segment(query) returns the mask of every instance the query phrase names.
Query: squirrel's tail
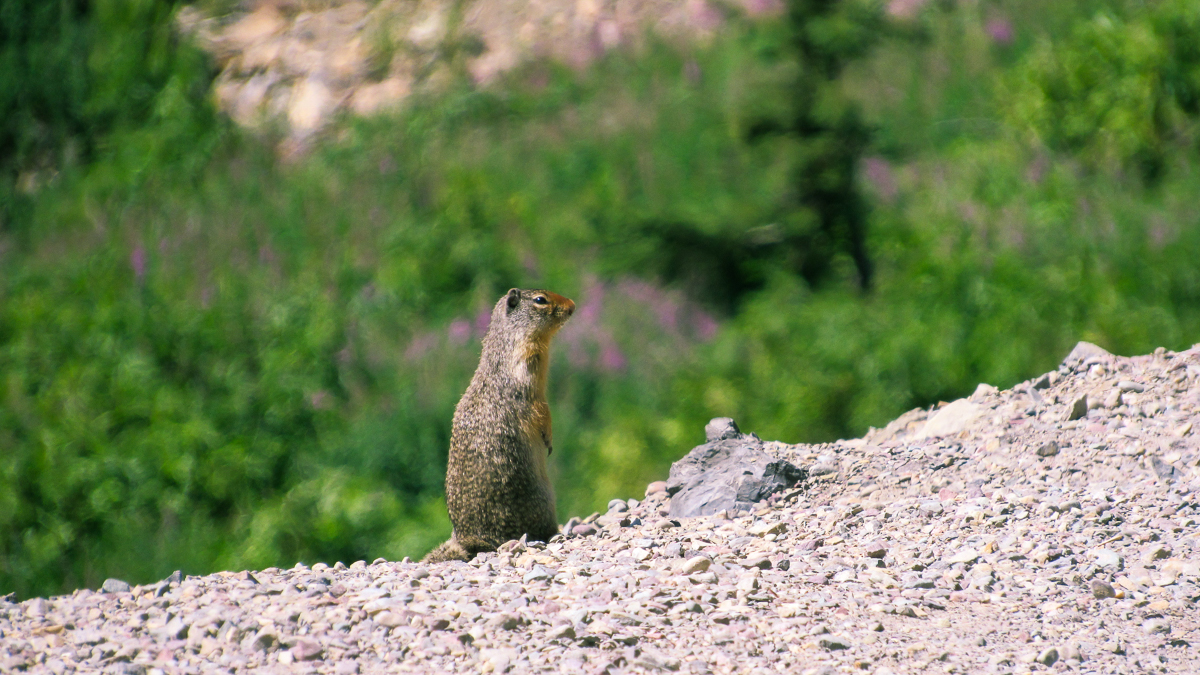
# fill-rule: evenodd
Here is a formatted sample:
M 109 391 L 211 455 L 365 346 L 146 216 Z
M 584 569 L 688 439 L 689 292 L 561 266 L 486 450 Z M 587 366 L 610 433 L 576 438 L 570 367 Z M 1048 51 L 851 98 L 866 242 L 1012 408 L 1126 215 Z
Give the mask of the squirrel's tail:
M 474 557 L 453 537 L 428 553 L 422 560 L 422 562 L 429 563 L 443 562 L 452 560 L 469 561 Z
M 496 546 L 491 542 L 479 537 L 467 537 L 461 541 L 457 536 L 453 535 L 450 539 L 428 553 L 421 561 L 427 563 L 434 563 L 455 560 L 467 562 L 471 561 L 477 553 L 496 550 Z

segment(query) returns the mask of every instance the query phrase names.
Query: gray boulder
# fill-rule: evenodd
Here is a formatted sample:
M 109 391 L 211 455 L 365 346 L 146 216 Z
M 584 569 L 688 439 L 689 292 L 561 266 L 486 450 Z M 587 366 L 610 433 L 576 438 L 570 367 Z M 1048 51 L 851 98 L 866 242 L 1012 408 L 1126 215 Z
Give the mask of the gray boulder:
M 756 503 L 779 491 L 793 487 L 806 477 L 805 471 L 764 451 L 762 440 L 752 434 L 741 434 L 732 419 L 716 418 L 706 428 L 708 442 L 694 448 L 684 457 L 672 465 L 667 483 L 667 492 L 671 496 L 669 509 L 672 517 L 682 518 L 714 514 L 722 511 L 751 510 Z

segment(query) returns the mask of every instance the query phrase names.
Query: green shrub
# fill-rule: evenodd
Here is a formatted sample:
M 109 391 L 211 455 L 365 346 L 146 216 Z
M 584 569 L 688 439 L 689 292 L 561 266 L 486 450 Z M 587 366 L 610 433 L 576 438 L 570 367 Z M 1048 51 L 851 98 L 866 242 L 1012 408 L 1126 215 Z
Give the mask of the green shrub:
M 1113 170 L 1130 169 L 1150 180 L 1158 179 L 1174 146 L 1194 146 L 1197 140 L 1195 117 L 1200 110 L 1200 52 L 1195 37 L 1200 34 L 1200 9 L 1192 2 L 1173 0 L 1131 9 L 1103 11 L 1075 26 L 1067 37 L 1045 36 L 1010 75 L 1006 95 L 1009 118 L 1016 127 L 1030 131 L 1052 150 L 1071 153 L 1090 166 Z
M 103 0 L 96 2 L 21 0 L 0 1 L 0 229 L 15 232 L 38 219 L 28 213 L 31 192 L 85 166 L 95 180 L 104 172 L 117 184 L 146 180 L 160 171 L 195 170 L 207 160 L 221 126 L 206 98 L 214 73 L 204 53 L 178 40 L 172 19 L 180 3 L 166 0 Z

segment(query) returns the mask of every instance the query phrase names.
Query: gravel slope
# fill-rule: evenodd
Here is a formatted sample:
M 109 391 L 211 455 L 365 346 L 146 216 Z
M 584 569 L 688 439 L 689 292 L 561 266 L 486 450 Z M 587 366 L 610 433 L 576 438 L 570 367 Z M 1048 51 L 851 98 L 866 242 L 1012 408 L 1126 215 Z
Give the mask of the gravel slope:
M 1058 370 L 1004 392 L 982 385 L 973 396 L 932 411 L 916 410 L 862 439 L 822 445 L 766 444 L 766 449 L 810 470 L 804 486 L 774 496 L 755 513 L 667 521 L 664 483 L 652 484 L 641 502 L 614 500 L 608 513 L 571 528 L 581 534 L 546 545 L 510 544 L 471 563 L 374 562 L 221 573 L 134 587 L 111 579 L 105 589 L 16 604 L 0 600 L 0 672 L 222 673 L 227 672 L 470 672 L 957 673 L 1024 672 L 1183 673 L 1200 671 L 1200 584 L 1200 446 L 1200 349 L 1122 359 L 1082 342 Z

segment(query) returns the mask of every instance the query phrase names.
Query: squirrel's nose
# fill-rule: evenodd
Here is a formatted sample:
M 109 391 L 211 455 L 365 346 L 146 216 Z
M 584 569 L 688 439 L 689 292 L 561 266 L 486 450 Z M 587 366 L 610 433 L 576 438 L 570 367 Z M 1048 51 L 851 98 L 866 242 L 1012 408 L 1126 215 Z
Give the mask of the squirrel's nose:
M 572 315 L 575 309 L 575 303 L 571 300 L 567 299 L 567 304 L 565 308 L 565 312 L 568 317 Z

